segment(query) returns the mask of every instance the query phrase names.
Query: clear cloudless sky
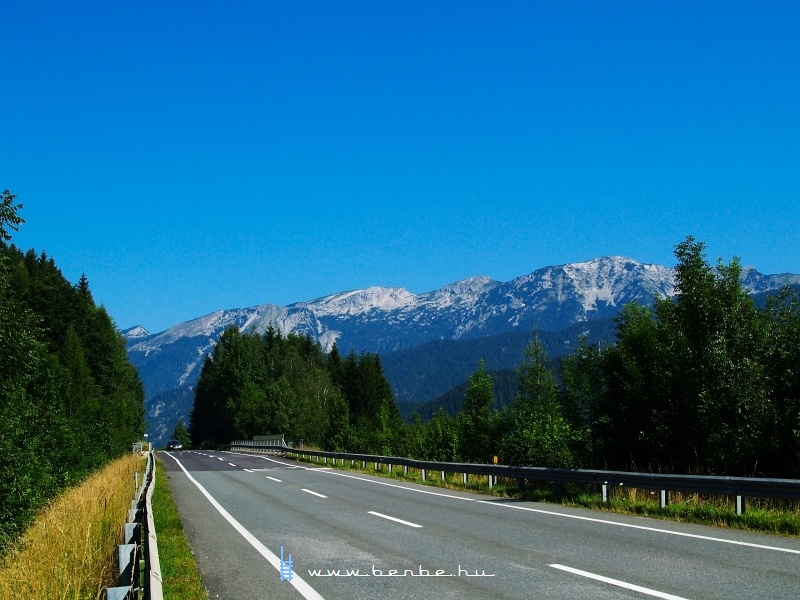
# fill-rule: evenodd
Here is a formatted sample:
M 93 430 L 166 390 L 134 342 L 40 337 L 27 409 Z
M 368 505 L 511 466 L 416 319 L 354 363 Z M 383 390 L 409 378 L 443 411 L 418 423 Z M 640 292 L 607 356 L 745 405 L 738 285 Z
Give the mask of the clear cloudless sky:
M 154 332 L 219 309 L 297 302 L 355 288 L 398 286 L 419 294 L 470 276 L 485 275 L 504 282 L 542 267 L 616 255 L 672 266 L 674 247 L 689 235 L 706 243 L 709 261 L 736 257 L 765 273 L 800 272 L 800 2 L 474 1 L 53 1 L 1 1 L 0 188 L 16 193 L 26 222 L 12 241 L 22 248 L 48 252 L 73 284 L 85 271 L 93 293 L 121 329 L 140 324 Z

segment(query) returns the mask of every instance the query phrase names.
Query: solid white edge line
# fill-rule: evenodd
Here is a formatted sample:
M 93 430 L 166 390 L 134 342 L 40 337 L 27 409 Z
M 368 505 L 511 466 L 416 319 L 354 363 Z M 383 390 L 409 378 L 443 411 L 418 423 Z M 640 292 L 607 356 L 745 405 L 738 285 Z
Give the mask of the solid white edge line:
M 800 550 L 791 549 L 764 545 L 740 541 L 669 530 L 645 526 L 619 522 L 577 515 L 573 515 L 508 504 L 501 504 L 494 502 L 480 500 L 476 500 L 477 503 L 503 507 L 549 515 L 553 515 L 566 518 L 635 529 L 689 538 L 767 550 L 783 552 L 795 554 L 800 554 Z
M 782 552 L 800 555 L 800 550 L 766 545 L 701 535 L 657 528 L 583 516 L 574 515 L 498 502 L 468 498 L 437 492 L 433 492 L 370 479 L 333 471 L 328 468 L 303 467 L 298 467 L 313 472 L 320 472 L 358 480 L 374 484 L 397 488 L 412 492 L 444 497 L 452 499 L 479 503 L 499 507 L 509 508 L 553 516 L 641 530 L 701 540 L 766 550 Z M 258 457 L 286 466 L 285 463 L 263 456 Z
M 558 564 L 549 564 L 550 567 L 591 579 L 626 589 L 666 600 L 688 600 L 682 597 L 640 586 L 619 580 L 614 579 L 588 572 Z
M 392 521 L 412 527 L 417 528 L 421 528 L 424 526 L 410 522 L 397 518 L 373 511 L 368 511 L 368 514 L 370 514 Z
M 177 458 L 172 457 L 183 471 L 187 477 L 201 492 L 225 519 L 280 573 L 281 566 L 280 559 L 236 520 L 225 508 L 221 506 L 211 494 L 196 480 L 191 475 Z M 293 570 L 291 579 L 289 582 L 302 596 L 308 600 L 323 600 L 325 599 Z
M 301 491 L 308 493 L 321 498 L 326 498 L 328 497 L 324 495 L 305 488 L 301 488 Z

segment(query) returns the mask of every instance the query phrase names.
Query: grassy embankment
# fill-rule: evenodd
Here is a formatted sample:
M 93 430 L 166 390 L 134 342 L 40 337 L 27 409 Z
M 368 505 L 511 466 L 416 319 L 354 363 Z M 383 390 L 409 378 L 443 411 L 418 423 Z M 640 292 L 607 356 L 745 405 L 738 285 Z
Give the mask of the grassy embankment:
M 565 484 L 560 504 L 648 517 L 787 535 L 800 536 L 800 501 L 747 498 L 747 506 L 744 515 L 736 515 L 732 497 L 676 493 L 670 493 L 670 502 L 665 508 L 660 508 L 657 491 L 625 487 L 611 488 L 608 503 L 603 503 L 598 487 L 574 484 Z M 500 480 L 489 490 L 487 476 L 470 475 L 467 484 L 463 483 L 462 474 L 446 473 L 443 480 L 439 471 L 428 471 L 424 483 L 418 470 L 409 469 L 407 475 L 401 467 L 395 467 L 390 473 L 386 465 L 378 465 L 377 472 L 372 463 L 367 463 L 367 469 L 362 469 L 360 464 L 351 465 L 349 461 L 339 461 L 335 468 L 390 477 L 396 479 L 456 490 L 470 491 L 502 497 L 544 502 L 557 502 L 552 484 L 529 481 L 525 491 L 520 495 L 516 480 Z M 304 462 L 315 462 L 305 458 Z
M 144 473 L 146 463 L 139 455 L 129 455 L 111 463 L 85 480 L 81 485 L 68 490 L 43 509 L 36 520 L 14 545 L 6 551 L 0 562 L 0 598 L 14 598 L 18 600 L 66 599 L 73 600 L 93 599 L 103 596 L 103 588 L 113 585 L 116 572 L 117 545 L 122 542 L 123 528 L 134 492 L 134 472 Z
M 207 595 L 200 579 L 196 564 L 168 486 L 161 461 L 156 460 L 156 486 L 152 497 L 154 521 L 158 540 L 159 556 L 165 600 L 205 600 Z
M 144 473 L 146 462 L 137 455 L 129 455 L 113 462 L 87 479 L 80 485 L 67 491 L 49 504 L 15 545 L 8 549 L 0 561 L 0 598 L 24 600 L 92 600 L 105 597 L 104 588 L 115 585 L 117 546 L 122 540 L 123 528 L 134 492 L 134 472 Z M 157 461 L 156 486 L 153 496 L 153 506 L 165 600 L 206 600 L 206 595 L 168 487 L 161 464 Z

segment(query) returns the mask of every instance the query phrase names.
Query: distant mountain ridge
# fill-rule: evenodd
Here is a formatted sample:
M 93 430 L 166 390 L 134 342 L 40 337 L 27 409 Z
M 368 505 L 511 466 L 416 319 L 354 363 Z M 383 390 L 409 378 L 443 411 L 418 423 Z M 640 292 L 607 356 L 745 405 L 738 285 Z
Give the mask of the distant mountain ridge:
M 403 288 L 373 287 L 339 293 L 282 307 L 272 304 L 218 311 L 153 334 L 138 326 L 121 332 L 128 340 L 129 359 L 139 368 L 149 401 L 158 395 L 186 398 L 186 394 L 170 394 L 171 390 L 195 384 L 203 361 L 226 328 L 233 325 L 244 331 L 264 331 L 271 322 L 284 336 L 290 332 L 310 336 L 328 350 L 335 342 L 344 355 L 351 350 L 382 353 L 410 349 L 435 340 L 466 340 L 508 332 L 532 330 L 537 325 L 541 330 L 556 331 L 584 322 L 613 317 L 623 305 L 633 300 L 650 305 L 655 299 L 674 296 L 674 270 L 665 266 L 641 263 L 625 257 L 609 256 L 578 263 L 545 267 L 507 282 L 500 282 L 484 276 L 472 277 L 423 294 L 415 294 Z M 743 268 L 742 281 L 752 293 L 771 291 L 787 284 L 800 284 L 800 274 L 764 275 L 752 268 Z M 164 407 L 148 406 L 149 419 L 160 429 L 175 427 L 159 423 L 158 414 L 164 414 Z M 404 384 L 390 380 L 395 389 L 405 389 Z

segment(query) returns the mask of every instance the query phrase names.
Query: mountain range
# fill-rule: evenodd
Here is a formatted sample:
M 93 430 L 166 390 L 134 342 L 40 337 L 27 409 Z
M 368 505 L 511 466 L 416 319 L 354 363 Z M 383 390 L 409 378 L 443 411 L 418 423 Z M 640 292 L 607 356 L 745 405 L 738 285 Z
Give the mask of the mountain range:
M 430 377 L 443 372 L 447 352 L 430 352 L 431 343 L 469 343 L 478 351 L 488 343 L 481 339 L 517 333 L 529 336 L 534 327 L 550 332 L 564 331 L 565 349 L 582 334 L 591 332 L 593 323 L 609 322 L 622 306 L 634 300 L 644 304 L 675 295 L 675 270 L 661 265 L 647 264 L 623 257 L 611 256 L 578 263 L 545 267 L 504 283 L 484 276 L 472 277 L 417 296 L 403 288 L 376 287 L 339 293 L 282 307 L 269 303 L 248 308 L 220 310 L 154 334 L 139 326 L 121 332 L 128 340 L 128 356 L 138 368 L 146 389 L 146 402 L 151 440 L 158 444 L 164 441 L 181 417 L 186 423 L 192 402 L 192 387 L 198 379 L 202 362 L 226 328 L 234 325 L 243 331 L 264 331 L 270 323 L 284 335 L 293 332 L 311 337 L 328 350 L 336 343 L 343 356 L 352 351 L 380 353 L 388 378 L 400 402 L 419 402 L 431 399 L 417 395 L 420 386 L 409 380 L 420 375 L 402 366 L 417 349 L 427 352 L 425 361 Z M 800 285 L 800 274 L 765 275 L 748 266 L 742 269 L 742 282 L 751 293 L 769 292 L 790 284 Z M 522 354 L 508 358 L 514 364 L 520 363 Z M 518 346 L 520 336 L 512 336 Z

